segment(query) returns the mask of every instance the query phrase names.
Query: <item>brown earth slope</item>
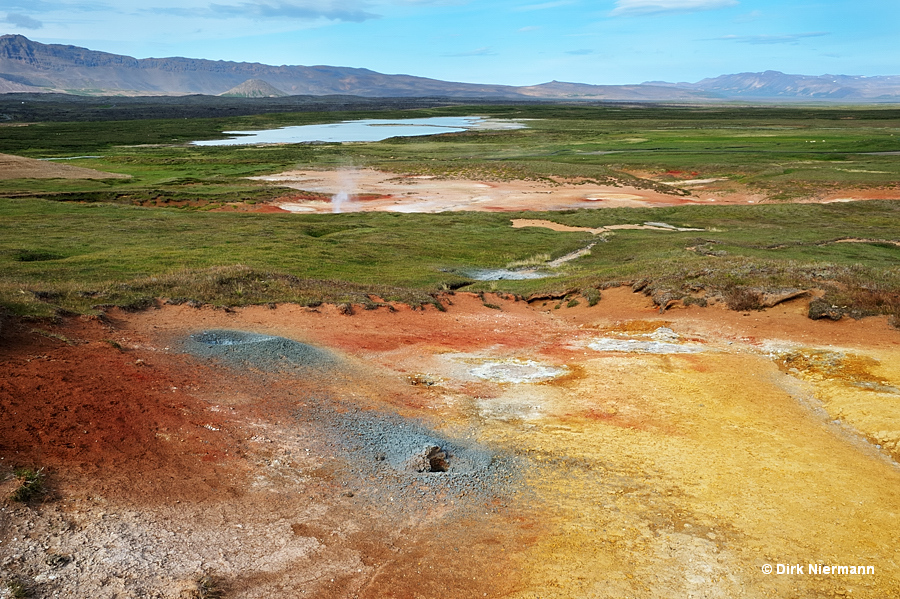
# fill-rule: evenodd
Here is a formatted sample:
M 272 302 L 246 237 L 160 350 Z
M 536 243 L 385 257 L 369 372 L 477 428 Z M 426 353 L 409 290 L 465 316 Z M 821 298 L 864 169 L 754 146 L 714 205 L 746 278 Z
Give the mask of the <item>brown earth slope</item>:
M 130 178 L 130 175 L 111 173 L 54 162 L 34 159 L 5 154 L 0 154 L 0 180 L 7 179 L 97 179 L 120 178 Z

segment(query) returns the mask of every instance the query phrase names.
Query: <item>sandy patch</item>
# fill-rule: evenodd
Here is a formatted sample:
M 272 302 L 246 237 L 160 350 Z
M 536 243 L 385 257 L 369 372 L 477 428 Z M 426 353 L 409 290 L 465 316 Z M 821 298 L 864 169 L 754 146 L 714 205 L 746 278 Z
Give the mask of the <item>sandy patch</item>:
M 722 178 L 708 178 L 706 179 L 693 179 L 683 180 L 676 182 L 670 184 L 674 186 L 683 185 L 702 185 L 716 182 L 726 180 Z
M 644 230 L 667 231 L 701 231 L 705 229 L 682 227 L 677 227 L 664 223 L 659 223 L 647 222 L 643 224 L 631 224 L 611 225 L 597 228 L 579 227 L 565 225 L 542 219 L 511 219 L 512 228 L 538 227 L 541 228 L 547 228 L 555 231 L 566 232 L 589 232 L 595 235 L 617 230 Z
M 869 239 L 850 238 L 846 239 L 835 240 L 835 243 L 864 243 L 887 244 L 900 246 L 900 241 L 891 240 L 875 239 Z
M 442 212 L 460 210 L 490 211 L 545 210 L 560 210 L 577 208 L 670 206 L 692 203 L 694 199 L 635 188 L 566 183 L 553 184 L 535 181 L 482 181 L 458 179 L 441 179 L 425 176 L 403 176 L 371 169 L 326 171 L 291 171 L 275 175 L 254 178 L 294 189 L 325 194 L 331 198 L 343 192 L 351 199 L 341 203 L 340 211 Z M 335 211 L 331 201 L 310 201 L 280 204 L 288 211 L 322 213 Z M 376 198 L 355 202 L 353 196 L 372 195 Z
M 0 179 L 97 179 L 120 178 L 130 178 L 130 175 L 111 173 L 47 161 L 28 158 L 5 154 L 0 154 Z
M 565 225 L 551 221 L 542 219 L 511 219 L 512 228 L 521 228 L 532 227 L 547 228 L 555 231 L 564 232 L 589 232 L 593 234 L 598 234 L 604 232 L 605 228 L 601 227 L 597 228 L 581 227 Z
M 654 207 L 709 203 L 728 204 L 747 204 L 764 203 L 769 200 L 765 194 L 741 189 L 732 181 L 720 178 L 694 179 L 665 183 L 676 187 L 686 183 L 692 195 L 676 196 L 645 189 L 584 184 L 563 180 L 553 183 L 542 181 L 487 181 L 437 178 L 432 176 L 408 176 L 371 169 L 339 169 L 332 171 L 299 170 L 252 178 L 290 188 L 323 195 L 322 199 L 276 202 L 278 206 L 287 211 L 301 213 L 388 211 L 409 213 L 465 210 L 474 211 L 547 211 L 583 208 L 632 207 Z M 900 199 L 900 190 L 878 189 L 836 191 L 828 195 L 805 198 L 800 202 L 859 201 L 873 199 Z M 652 175 L 645 173 L 632 173 L 637 176 L 654 179 Z M 333 197 L 347 198 L 335 204 Z
M 677 178 L 699 174 L 674 171 L 664 173 L 635 170 L 628 170 L 632 175 L 674 187 L 684 186 L 683 189 L 691 192 L 691 198 L 699 202 L 723 204 L 747 204 L 766 203 L 770 201 L 766 193 L 754 190 L 734 179 L 720 177 L 692 178 Z M 792 201 L 798 203 L 815 203 L 848 202 L 875 200 L 893 200 L 900 199 L 900 187 L 890 185 L 878 188 L 858 188 L 850 187 L 834 189 L 827 192 L 815 192 L 805 197 L 800 197 Z M 670 178 L 676 176 L 676 181 Z
M 880 189 L 849 189 L 841 190 L 828 194 L 821 198 L 821 203 L 838 202 L 846 202 L 876 200 L 896 200 L 900 199 L 900 188 L 884 188 Z

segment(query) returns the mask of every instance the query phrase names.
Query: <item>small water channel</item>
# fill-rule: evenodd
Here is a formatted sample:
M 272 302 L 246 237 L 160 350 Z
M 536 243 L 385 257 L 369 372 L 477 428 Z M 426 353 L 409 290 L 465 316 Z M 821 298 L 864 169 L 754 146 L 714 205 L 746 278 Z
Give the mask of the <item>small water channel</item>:
M 191 143 L 196 146 L 220 146 L 299 143 L 326 142 L 373 142 L 395 137 L 406 137 L 459 132 L 474 129 L 514 129 L 525 128 L 523 124 L 517 122 L 496 120 L 478 116 L 466 116 L 464 117 L 436 117 L 412 119 L 367 119 L 325 124 L 283 127 L 275 129 L 246 131 L 227 131 L 223 133 L 236 136 L 229 139 L 197 141 Z

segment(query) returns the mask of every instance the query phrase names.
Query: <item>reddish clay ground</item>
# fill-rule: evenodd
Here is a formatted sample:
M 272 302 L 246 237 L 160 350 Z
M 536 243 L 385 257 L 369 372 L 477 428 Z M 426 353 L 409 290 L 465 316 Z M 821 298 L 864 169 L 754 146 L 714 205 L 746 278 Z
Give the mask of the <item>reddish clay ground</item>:
M 301 190 L 300 194 L 286 195 L 271 203 L 289 212 L 310 213 L 377 211 L 408 212 L 439 212 L 460 210 L 497 212 L 516 211 L 548 211 L 584 208 L 653 207 L 693 204 L 735 204 L 764 203 L 770 200 L 764 193 L 751 191 L 735 181 L 718 178 L 703 179 L 699 173 L 655 173 L 634 172 L 637 176 L 661 183 L 658 189 L 603 185 L 589 181 L 561 179 L 549 182 L 520 180 L 500 181 L 456 179 L 402 175 L 369 169 L 327 171 L 300 170 L 253 178 L 275 185 Z M 798 201 L 823 203 L 875 199 L 900 199 L 900 190 L 893 187 L 881 189 L 840 189 L 814 195 Z M 337 208 L 330 199 L 341 191 L 351 195 Z M 662 176 L 677 177 L 667 183 L 656 181 Z M 671 186 L 671 193 L 665 193 L 667 185 Z

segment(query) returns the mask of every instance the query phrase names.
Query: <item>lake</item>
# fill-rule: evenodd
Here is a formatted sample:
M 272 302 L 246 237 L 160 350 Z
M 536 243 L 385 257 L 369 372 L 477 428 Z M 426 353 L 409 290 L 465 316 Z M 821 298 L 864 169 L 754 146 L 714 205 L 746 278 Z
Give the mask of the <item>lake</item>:
M 326 124 L 284 127 L 275 129 L 251 131 L 225 131 L 224 133 L 236 136 L 226 139 L 191 142 L 197 146 L 217 146 L 330 142 L 370 142 L 379 141 L 393 137 L 406 137 L 459 132 L 475 129 L 512 129 L 525 128 L 523 124 L 512 121 L 504 121 L 476 116 L 464 117 L 436 117 L 412 119 L 368 119 Z

